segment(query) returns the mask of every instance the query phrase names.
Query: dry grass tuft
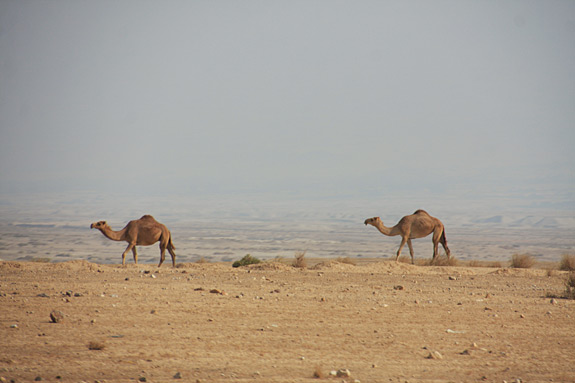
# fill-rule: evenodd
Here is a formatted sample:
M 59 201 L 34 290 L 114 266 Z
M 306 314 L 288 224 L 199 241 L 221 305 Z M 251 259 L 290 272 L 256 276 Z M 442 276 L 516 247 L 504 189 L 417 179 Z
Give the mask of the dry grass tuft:
M 497 268 L 501 268 L 503 267 L 501 262 L 497 261 L 480 261 L 472 260 L 468 262 L 467 266 L 470 267 L 478 267 Z
M 405 256 L 403 255 L 399 257 L 398 261 L 402 263 L 412 264 L 411 263 L 411 258 L 409 256 Z
M 294 256 L 296 258 L 295 259 L 292 264 L 293 267 L 300 268 L 307 268 L 307 261 L 305 258 L 306 251 L 303 252 L 296 252 Z
M 568 277 L 565 283 L 565 291 L 564 296 L 566 299 L 570 299 L 575 300 L 575 272 L 570 272 Z
M 320 366 L 316 366 L 313 374 L 313 378 L 319 379 L 323 379 L 325 376 Z
M 340 257 L 335 260 L 339 263 L 347 264 L 355 266 L 357 263 L 356 261 L 348 257 Z
M 105 348 L 105 344 L 101 342 L 97 342 L 93 341 L 88 344 L 89 351 L 90 350 L 104 350 Z
M 560 270 L 567 271 L 575 271 L 575 255 L 564 254 L 562 257 L 559 267 Z
M 515 254 L 512 256 L 511 263 L 511 267 L 514 268 L 530 268 L 534 266 L 535 262 L 534 258 L 530 255 L 526 254 Z
M 427 266 L 457 266 L 458 264 L 458 260 L 454 257 L 447 258 L 446 256 L 439 256 L 434 259 L 433 258 L 426 260 L 425 261 L 424 265 Z

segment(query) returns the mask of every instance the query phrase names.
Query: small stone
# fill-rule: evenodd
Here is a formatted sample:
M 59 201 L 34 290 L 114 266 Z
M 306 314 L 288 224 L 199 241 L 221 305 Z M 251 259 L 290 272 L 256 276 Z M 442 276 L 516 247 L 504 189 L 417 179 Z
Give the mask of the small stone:
M 429 355 L 425 358 L 430 359 L 441 360 L 443 359 L 443 355 L 437 351 L 434 350 L 429 353 Z
M 55 323 L 59 323 L 63 321 L 64 319 L 64 315 L 61 311 L 55 310 L 51 312 L 50 315 L 51 322 Z
M 145 377 L 140 377 L 139 380 L 141 382 L 147 382 L 147 378 Z
M 11 326 L 10 324 L 10 328 L 17 329 L 20 327 L 16 324 L 12 324 Z
M 395 290 L 404 290 L 404 286 L 400 285 L 397 285 L 392 288 Z
M 351 373 L 349 369 L 341 369 L 337 371 L 336 376 L 339 377 L 351 377 Z
M 457 277 L 453 276 L 449 276 L 449 280 L 455 281 L 456 279 L 457 281 Z
M 37 381 L 41 381 L 44 379 L 42 377 L 38 376 L 33 380 Z
M 558 303 L 558 301 L 554 298 L 552 299 L 551 299 L 550 303 L 553 305 L 557 305 Z
M 175 379 L 182 379 L 182 376 L 180 372 L 178 372 L 172 377 Z
M 524 314 L 520 314 L 520 318 L 525 318 L 525 315 Z

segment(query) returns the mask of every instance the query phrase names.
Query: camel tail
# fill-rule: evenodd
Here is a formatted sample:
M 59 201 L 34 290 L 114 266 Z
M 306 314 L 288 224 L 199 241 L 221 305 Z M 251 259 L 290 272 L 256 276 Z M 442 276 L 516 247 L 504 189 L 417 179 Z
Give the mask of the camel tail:
M 175 250 L 176 249 L 174 245 L 173 244 L 171 235 L 170 234 L 169 243 L 168 241 L 168 246 L 172 248 L 172 250 Z
M 441 239 L 442 242 L 446 245 L 447 245 L 447 241 L 445 232 L 445 228 L 442 232 Z

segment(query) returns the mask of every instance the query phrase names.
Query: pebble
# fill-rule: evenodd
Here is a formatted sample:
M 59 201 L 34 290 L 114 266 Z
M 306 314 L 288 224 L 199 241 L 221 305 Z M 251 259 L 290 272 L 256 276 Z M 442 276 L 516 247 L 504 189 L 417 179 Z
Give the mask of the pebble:
M 453 276 L 449 276 L 449 280 L 455 281 L 456 279 L 457 281 L 457 277 Z
M 425 358 L 430 359 L 441 360 L 443 359 L 443 355 L 437 351 L 434 350 L 429 353 L 429 355 Z
M 349 369 L 341 369 L 337 371 L 336 374 L 337 377 L 351 377 L 351 373 Z
M 175 379 L 182 379 L 182 376 L 180 372 L 178 372 L 172 377 Z
M 397 285 L 392 288 L 395 290 L 404 290 L 404 286 L 400 285 Z
M 13 324 L 9 326 L 11 327 L 9 328 L 14 328 L 15 329 L 19 328 L 17 324 Z
M 61 311 L 55 310 L 51 312 L 50 315 L 51 322 L 55 323 L 59 323 L 63 321 L 64 319 L 64 315 Z
M 558 301 L 554 298 L 552 299 L 551 299 L 550 303 L 553 305 L 557 305 L 558 303 Z

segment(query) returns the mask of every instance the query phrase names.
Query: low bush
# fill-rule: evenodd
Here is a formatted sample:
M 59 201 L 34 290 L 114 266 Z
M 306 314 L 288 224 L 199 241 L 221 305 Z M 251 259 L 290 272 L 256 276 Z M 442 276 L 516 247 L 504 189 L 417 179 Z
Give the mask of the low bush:
M 294 256 L 295 258 L 292 264 L 293 267 L 300 268 L 306 268 L 307 266 L 307 261 L 305 258 L 306 251 L 303 252 L 297 252 Z
M 568 277 L 565 283 L 565 290 L 564 297 L 567 299 L 575 299 L 575 272 L 570 272 Z
M 355 266 L 357 263 L 356 261 L 349 257 L 340 257 L 335 260 L 339 263 L 353 265 Z
M 575 255 L 571 255 L 565 254 L 562 257 L 559 267 L 560 270 L 567 271 L 575 271 Z
M 93 341 L 88 344 L 88 349 L 91 350 L 101 350 L 105 349 L 105 343 Z
M 249 254 L 248 254 L 241 259 L 242 260 L 236 261 L 231 265 L 235 268 L 248 265 L 261 263 L 261 260 L 255 257 L 253 257 Z
M 447 258 L 446 256 L 437 256 L 434 260 L 433 258 L 426 260 L 424 260 L 424 265 L 427 266 L 457 266 L 458 262 L 456 258 L 454 257 Z
M 525 254 L 515 254 L 512 256 L 511 263 L 511 267 L 514 268 L 530 268 L 535 264 L 535 260 L 534 259 L 531 255 Z

